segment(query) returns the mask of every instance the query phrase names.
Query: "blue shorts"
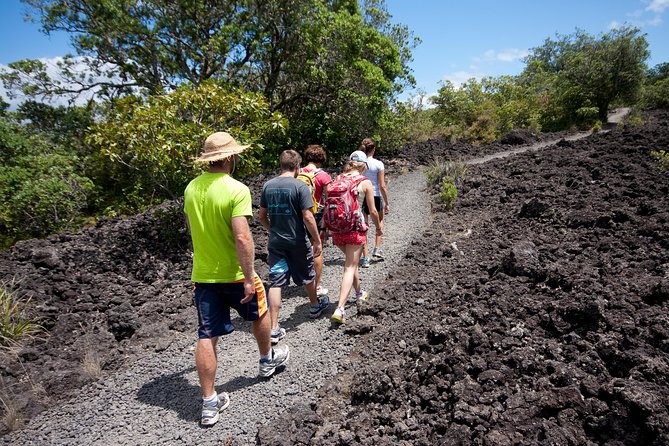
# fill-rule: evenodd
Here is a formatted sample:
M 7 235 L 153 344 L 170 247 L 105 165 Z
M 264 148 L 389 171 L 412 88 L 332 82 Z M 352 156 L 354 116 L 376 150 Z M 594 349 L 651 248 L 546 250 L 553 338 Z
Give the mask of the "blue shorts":
M 256 293 L 249 303 L 243 304 L 239 303 L 244 297 L 244 281 L 229 283 L 195 283 L 194 302 L 197 308 L 199 328 L 198 335 L 200 339 L 207 339 L 231 333 L 235 328 L 230 319 L 230 308 L 234 308 L 242 318 L 248 321 L 255 321 L 264 315 L 268 310 L 264 287 L 259 277 L 256 274 L 255 281 Z
M 269 275 L 269 282 L 270 288 L 275 288 L 289 285 L 290 276 L 296 285 L 304 285 L 312 282 L 315 278 L 315 273 L 312 247 L 306 247 L 287 250 L 270 248 L 268 251 Z

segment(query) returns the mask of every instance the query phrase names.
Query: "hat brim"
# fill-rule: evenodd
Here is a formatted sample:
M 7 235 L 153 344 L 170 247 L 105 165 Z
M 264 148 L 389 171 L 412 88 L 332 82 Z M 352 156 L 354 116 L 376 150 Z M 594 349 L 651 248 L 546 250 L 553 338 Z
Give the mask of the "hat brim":
M 226 159 L 234 155 L 239 154 L 251 146 L 252 145 L 240 145 L 228 148 L 224 151 L 216 151 L 212 152 L 204 153 L 199 157 L 194 160 L 194 162 L 204 163 L 216 161 Z

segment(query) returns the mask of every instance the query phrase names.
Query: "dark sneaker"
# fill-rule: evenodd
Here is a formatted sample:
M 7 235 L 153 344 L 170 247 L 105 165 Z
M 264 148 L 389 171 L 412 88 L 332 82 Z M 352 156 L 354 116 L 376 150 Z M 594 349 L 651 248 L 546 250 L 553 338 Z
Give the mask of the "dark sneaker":
M 261 359 L 259 362 L 259 376 L 265 378 L 272 376 L 275 372 L 278 367 L 284 366 L 287 362 L 290 356 L 290 351 L 287 345 L 272 347 L 272 359 L 266 362 Z
M 320 317 L 322 313 L 329 305 L 329 299 L 327 295 L 323 295 L 318 298 L 318 304 L 310 306 L 309 313 L 309 318 L 316 318 Z
M 275 345 L 282 339 L 286 336 L 286 330 L 283 328 L 278 327 L 280 328 L 274 329 L 272 329 L 271 334 L 271 341 L 272 345 Z
M 203 403 L 202 407 L 201 420 L 201 426 L 211 426 L 217 423 L 220 416 L 220 412 L 228 407 L 230 403 L 229 395 L 224 392 L 219 394 L 218 395 L 218 404 L 214 406 L 207 405 Z
M 360 267 L 365 268 L 369 268 L 370 266 L 370 259 L 366 257 L 362 257 L 360 263 Z

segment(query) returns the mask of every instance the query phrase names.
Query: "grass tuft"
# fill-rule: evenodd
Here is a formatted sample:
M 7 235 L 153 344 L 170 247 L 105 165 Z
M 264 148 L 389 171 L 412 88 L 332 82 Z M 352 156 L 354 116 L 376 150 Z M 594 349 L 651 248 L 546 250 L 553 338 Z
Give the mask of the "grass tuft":
M 5 282 L 0 282 L 0 347 L 8 348 L 17 346 L 21 340 L 29 339 L 41 333 L 46 333 L 46 330 L 38 323 L 28 317 L 28 310 L 31 299 L 22 300 L 16 295 L 14 282 Z

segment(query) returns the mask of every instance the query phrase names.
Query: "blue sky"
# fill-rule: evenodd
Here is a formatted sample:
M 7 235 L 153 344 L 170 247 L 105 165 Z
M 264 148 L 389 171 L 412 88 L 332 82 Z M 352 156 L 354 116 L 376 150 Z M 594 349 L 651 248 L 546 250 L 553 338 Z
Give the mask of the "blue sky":
M 578 28 L 596 36 L 624 23 L 639 27 L 646 36 L 651 54 L 648 64 L 652 66 L 669 60 L 669 0 L 400 0 L 385 0 L 393 22 L 405 24 L 423 41 L 413 52 L 414 60 L 411 65 L 417 84 L 417 90 L 430 94 L 436 92 L 442 80 L 448 79 L 457 84 L 471 77 L 516 75 L 525 67 L 521 60 L 530 48 L 541 46 L 546 38 L 555 38 L 557 32 L 563 35 L 572 33 Z M 18 0 L 0 0 L 0 66 L 24 58 L 54 58 L 72 51 L 68 44 L 68 36 L 62 33 L 46 36 L 39 32 L 39 24 L 25 22 L 23 18 L 26 6 Z

